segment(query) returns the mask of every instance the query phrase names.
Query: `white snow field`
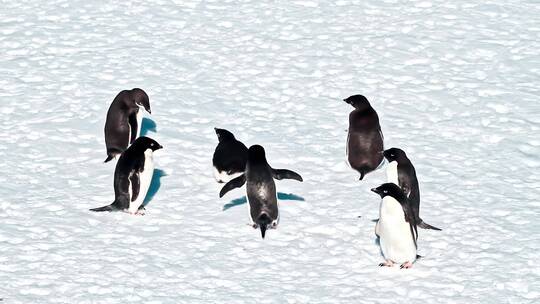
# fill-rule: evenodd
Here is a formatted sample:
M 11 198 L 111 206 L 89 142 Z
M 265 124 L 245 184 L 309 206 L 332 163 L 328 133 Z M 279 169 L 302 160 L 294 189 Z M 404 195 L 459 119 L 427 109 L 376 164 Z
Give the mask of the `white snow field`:
M 398 0 L 278 1 L 168 1 L 150 0 L 112 4 L 108 1 L 5 1 L 0 4 L 0 303 L 506 303 L 540 303 L 540 100 L 540 3 L 536 1 L 402 1 Z M 386 181 L 384 169 L 367 175 L 363 182 L 344 160 L 350 106 L 341 100 L 353 94 L 364 94 L 378 112 L 385 137 L 385 146 L 405 149 L 416 168 L 421 188 L 421 217 L 444 231 L 419 230 L 419 254 L 423 256 L 410 270 L 377 267 L 383 260 L 373 234 L 381 198 L 368 190 Z M 155 154 L 156 168 L 161 169 L 161 185 L 142 217 L 119 213 L 92 213 L 87 209 L 112 203 L 114 162 L 103 164 L 106 155 L 103 131 L 107 109 L 119 90 L 141 87 L 149 94 L 156 130 L 147 134 L 165 147 Z M 291 180 L 276 181 L 280 197 L 281 224 L 261 239 L 260 232 L 248 226 L 247 206 L 242 203 L 245 187 L 218 198 L 220 187 L 213 179 L 211 157 L 217 142 L 213 127 L 227 128 L 247 145 L 263 144 L 272 167 L 291 169 L 303 175 L 304 183 Z

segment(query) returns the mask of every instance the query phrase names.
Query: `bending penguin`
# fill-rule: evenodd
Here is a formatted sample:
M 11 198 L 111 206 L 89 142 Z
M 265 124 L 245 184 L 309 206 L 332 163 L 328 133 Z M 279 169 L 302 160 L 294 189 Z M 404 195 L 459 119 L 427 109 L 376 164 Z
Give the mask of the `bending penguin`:
M 135 89 L 121 91 L 114 99 L 109 108 L 104 129 L 107 153 L 107 157 L 104 162 L 108 162 L 127 149 L 128 145 L 132 143 L 140 135 L 142 119 L 142 109 L 144 109 L 149 113 L 151 113 L 149 98 L 147 94 L 142 89 L 134 88 Z
M 426 229 L 441 230 L 441 229 L 425 223 L 419 216 L 419 208 L 420 200 L 419 185 L 414 167 L 404 151 L 398 148 L 392 148 L 384 151 L 384 157 L 390 162 L 387 166 L 387 176 L 388 182 L 399 185 L 411 203 L 411 207 L 417 224 L 420 228 Z
M 214 128 L 219 142 L 214 152 L 212 161 L 214 169 L 214 174 L 215 178 L 218 183 L 225 183 L 242 174 L 245 170 L 246 163 L 248 158 L 248 148 L 241 142 L 235 139 L 234 135 L 230 132 L 224 129 Z
M 379 167 L 383 160 L 383 136 L 376 111 L 372 108 L 368 100 L 362 95 L 353 95 L 343 100 L 355 108 L 349 115 L 349 125 L 347 143 L 347 152 L 348 162 L 352 168 L 360 173 L 360 180 L 362 180 L 366 174 L 373 171 Z
M 249 211 L 252 227 L 260 229 L 262 238 L 264 238 L 267 229 L 275 229 L 279 221 L 279 214 L 276 190 L 274 179 L 291 179 L 303 181 L 302 177 L 298 174 L 290 170 L 284 169 L 272 169 L 266 160 L 264 147 L 258 145 L 252 145 L 248 151 L 248 158 L 245 171 L 243 174 L 225 184 L 218 196 L 222 197 L 230 190 L 241 187 L 247 182 L 246 188 Z
M 386 183 L 378 187 L 370 190 L 380 195 L 382 199 L 379 218 L 375 228 L 375 232 L 379 239 L 381 249 L 385 262 L 378 265 L 391 267 L 395 263 L 401 264 L 400 268 L 411 268 L 417 257 L 417 238 L 418 238 L 416 221 L 409 201 L 399 186 L 393 183 Z
M 116 165 L 114 176 L 114 185 L 115 199 L 112 204 L 98 208 L 90 209 L 90 211 L 102 212 L 103 211 L 124 211 L 133 214 L 144 214 L 144 210 L 143 203 L 150 185 L 154 171 L 153 156 L 153 151 L 164 148 L 154 140 L 144 136 L 136 139 L 130 147 L 122 153 Z

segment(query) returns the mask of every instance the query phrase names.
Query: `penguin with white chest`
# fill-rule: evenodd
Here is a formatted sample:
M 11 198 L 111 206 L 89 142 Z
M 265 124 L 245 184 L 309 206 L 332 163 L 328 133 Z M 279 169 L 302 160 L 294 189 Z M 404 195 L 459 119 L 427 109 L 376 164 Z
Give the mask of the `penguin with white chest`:
M 411 204 L 402 190 L 399 186 L 393 183 L 386 183 L 370 190 L 381 196 L 382 200 L 380 207 L 379 219 L 376 225 L 375 232 L 378 237 L 382 253 L 385 259 L 384 263 L 378 265 L 391 267 L 395 263 L 401 264 L 400 268 L 411 268 L 417 257 L 417 227 Z
M 418 226 L 419 227 L 424 229 L 441 230 L 441 229 L 425 223 L 419 216 L 420 195 L 418 179 L 417 178 L 415 169 L 411 162 L 404 151 L 398 148 L 391 148 L 383 152 L 384 157 L 389 161 L 387 168 L 387 182 L 399 185 L 409 200 Z
M 107 159 L 103 162 L 108 162 L 124 151 L 136 138 L 140 136 L 143 113 L 142 108 L 151 114 L 149 99 L 147 94 L 141 89 L 135 87 L 134 89 L 121 91 L 114 99 L 110 106 L 108 111 L 104 130 L 107 153 Z
M 248 156 L 248 148 L 241 142 L 236 139 L 232 133 L 224 129 L 214 128 L 219 142 L 213 155 L 212 161 L 214 169 L 214 174 L 215 178 L 218 183 L 225 183 L 240 175 L 244 172 Z
M 371 106 L 367 98 L 362 95 L 353 95 L 343 100 L 355 108 L 349 115 L 349 125 L 347 141 L 347 149 L 346 151 L 349 165 L 360 174 L 360 181 L 367 174 L 377 169 L 384 159 L 383 154 L 384 149 L 383 144 L 384 139 L 379 122 L 378 116 L 376 112 Z
M 248 151 L 248 157 L 245 172 L 241 175 L 225 184 L 218 196 L 222 197 L 230 190 L 241 187 L 245 184 L 250 216 L 253 228 L 260 228 L 262 238 L 264 238 L 267 229 L 275 229 L 279 221 L 279 214 L 276 189 L 274 179 L 291 179 L 303 181 L 302 177 L 298 174 L 290 170 L 284 169 L 272 169 L 266 160 L 264 147 L 258 145 L 252 145 Z
M 144 214 L 144 210 L 143 203 L 150 185 L 154 171 L 153 152 L 163 147 L 154 140 L 144 136 L 136 139 L 130 147 L 122 153 L 116 165 L 114 176 L 114 183 L 115 199 L 113 203 L 103 207 L 91 209 L 89 210 L 98 212 L 109 211 L 124 211 L 133 214 Z

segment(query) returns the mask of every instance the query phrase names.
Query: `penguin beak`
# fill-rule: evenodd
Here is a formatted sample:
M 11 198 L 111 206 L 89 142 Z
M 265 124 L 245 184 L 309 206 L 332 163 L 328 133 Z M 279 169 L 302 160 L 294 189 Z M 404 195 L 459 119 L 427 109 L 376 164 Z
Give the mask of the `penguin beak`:
M 159 145 L 158 149 L 163 149 L 163 146 L 161 145 Z
M 149 108 L 147 109 L 146 109 L 149 114 L 151 114 L 151 109 Z
M 380 194 L 380 192 L 378 188 L 372 188 L 371 191 L 375 193 Z

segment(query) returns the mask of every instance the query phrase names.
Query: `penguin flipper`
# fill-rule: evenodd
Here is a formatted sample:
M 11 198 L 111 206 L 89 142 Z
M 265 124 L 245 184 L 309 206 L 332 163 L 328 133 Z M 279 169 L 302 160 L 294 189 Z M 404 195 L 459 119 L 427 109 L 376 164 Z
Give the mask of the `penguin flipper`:
M 439 228 L 428 224 L 426 223 L 421 219 L 420 220 L 418 224 L 419 227 L 423 229 L 429 229 L 438 231 L 442 231 L 443 230 Z
M 246 177 L 245 174 L 243 174 L 239 176 L 226 183 L 220 192 L 219 195 L 220 198 L 224 196 L 226 193 L 235 188 L 239 188 L 243 186 L 244 185 L 246 181 Z
M 410 204 L 410 202 L 406 197 L 405 200 L 402 204 L 403 212 L 404 210 L 405 221 L 409 223 L 411 233 L 416 249 L 417 247 L 418 232 L 417 229 L 417 222 Z
M 132 189 L 132 195 L 131 200 L 132 202 L 136 200 L 139 194 L 140 190 L 140 179 L 139 174 L 137 171 L 130 176 L 131 187 Z
M 297 173 L 293 171 L 285 169 L 272 169 L 272 173 L 273 177 L 274 178 L 278 180 L 287 179 L 292 179 L 297 180 L 301 182 L 303 182 L 303 180 L 301 176 Z
M 136 112 L 130 115 L 129 118 L 129 124 L 131 129 L 131 133 L 130 144 L 132 144 L 136 138 L 137 136 L 138 125 L 137 118 L 137 112 L 139 111 L 136 111 Z

